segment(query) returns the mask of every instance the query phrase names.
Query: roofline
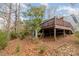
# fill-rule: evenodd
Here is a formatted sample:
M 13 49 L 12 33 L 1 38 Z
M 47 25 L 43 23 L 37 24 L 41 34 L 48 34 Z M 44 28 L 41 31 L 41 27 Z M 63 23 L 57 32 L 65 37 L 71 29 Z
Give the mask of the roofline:
M 55 17 L 58 19 L 64 18 L 63 16 L 59 18 L 58 18 L 55 16 L 54 15 L 54 17 L 47 20 L 40 24 L 43 24 L 51 20 L 55 19 Z

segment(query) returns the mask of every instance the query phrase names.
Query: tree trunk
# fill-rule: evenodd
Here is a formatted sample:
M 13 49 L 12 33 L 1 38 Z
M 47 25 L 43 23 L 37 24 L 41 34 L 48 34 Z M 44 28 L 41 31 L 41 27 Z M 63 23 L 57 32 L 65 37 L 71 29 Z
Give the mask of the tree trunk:
M 11 7 L 12 4 L 10 2 L 9 6 L 9 10 L 7 22 L 7 38 L 9 41 L 10 37 L 10 26 L 11 14 L 11 9 L 12 5 Z
M 39 31 L 35 30 L 35 37 L 37 40 L 38 36 L 38 32 Z
M 20 16 L 20 2 L 18 5 L 16 2 L 16 6 L 15 17 L 15 33 L 17 33 L 19 28 L 19 24 Z
M 16 29 L 17 25 L 17 4 L 16 2 L 16 6 L 15 17 L 15 34 L 17 31 L 17 27 Z

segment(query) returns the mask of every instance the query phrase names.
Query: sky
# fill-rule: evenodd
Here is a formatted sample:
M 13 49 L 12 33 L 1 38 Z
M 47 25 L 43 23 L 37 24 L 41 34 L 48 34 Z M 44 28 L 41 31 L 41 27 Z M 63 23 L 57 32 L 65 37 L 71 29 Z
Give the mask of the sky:
M 32 6 L 37 6 L 44 5 L 48 8 L 52 9 L 52 12 L 55 7 L 57 10 L 57 15 L 65 15 L 69 16 L 69 14 L 74 12 L 72 11 L 76 12 L 79 11 L 79 4 L 77 3 L 72 4 L 74 5 L 67 3 L 32 3 Z M 69 11 L 70 13 L 68 13 Z M 71 11 L 72 12 L 70 12 L 70 11 Z
M 68 3 L 33 3 L 30 5 L 34 6 L 38 6 L 42 5 L 46 6 L 46 15 L 45 13 L 46 17 L 45 17 L 47 20 L 49 13 L 50 15 L 50 17 L 52 17 L 56 15 L 57 16 L 70 16 L 71 14 L 75 14 L 73 15 L 78 16 L 79 14 L 79 3 L 72 3 L 74 4 Z M 55 11 L 55 12 L 54 13 L 54 11 Z
M 32 6 L 38 6 L 42 5 L 46 6 L 46 11 L 45 18 L 48 19 L 49 19 L 48 15 L 50 14 L 50 18 L 51 18 L 56 15 L 57 16 L 64 16 L 66 18 L 63 20 L 70 22 L 71 23 L 74 28 L 75 26 L 78 31 L 79 28 L 75 22 L 74 21 L 72 17 L 71 18 L 71 14 L 74 14 L 76 17 L 79 23 L 79 3 L 72 3 L 74 4 L 68 3 L 32 3 Z M 55 12 L 54 13 L 54 11 L 55 11 Z
M 45 19 L 49 20 L 47 19 L 52 18 L 56 15 L 57 16 L 64 16 L 66 21 L 68 21 L 75 27 L 76 27 L 76 23 L 73 21 L 71 16 L 69 15 L 74 14 L 76 16 L 78 21 L 79 21 L 78 18 L 79 20 L 79 3 L 73 3 L 75 4 L 67 3 L 31 3 L 32 6 L 37 6 L 37 7 L 41 5 L 42 5 L 46 6 L 45 17 Z M 27 7 L 26 6 L 22 6 L 25 8 L 21 8 L 23 12 L 24 10 L 26 13 Z M 48 16 L 49 14 L 50 16 L 51 17 Z M 55 11 L 55 12 L 54 13 L 54 11 Z
M 41 5 L 42 5 L 46 6 L 45 19 L 48 19 L 48 15 L 50 15 L 52 17 L 55 15 L 60 16 L 58 15 L 63 16 L 70 16 L 72 14 L 78 15 L 79 13 L 79 4 L 78 3 L 74 3 L 73 5 L 69 3 L 31 3 L 32 6 L 37 6 L 37 7 Z M 27 7 L 26 10 L 24 7 L 23 12 L 24 10 L 24 8 L 26 12 Z M 54 11 L 55 11 L 55 12 L 54 13 Z

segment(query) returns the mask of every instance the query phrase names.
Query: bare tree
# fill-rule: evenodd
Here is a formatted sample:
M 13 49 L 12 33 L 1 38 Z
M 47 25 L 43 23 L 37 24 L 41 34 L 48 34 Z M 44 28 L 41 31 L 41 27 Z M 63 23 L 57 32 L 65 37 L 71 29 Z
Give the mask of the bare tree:
M 20 2 L 19 4 L 15 3 L 17 4 L 14 6 L 16 6 L 15 15 L 15 33 L 17 33 L 18 28 L 17 28 L 19 24 L 18 25 L 20 18 Z
M 11 9 L 12 5 L 11 2 L 9 5 L 8 3 L 9 11 L 8 9 L 8 14 L 7 25 L 7 31 L 8 35 L 7 33 L 7 39 L 10 39 L 10 28 L 11 16 L 11 11 L 12 7 Z

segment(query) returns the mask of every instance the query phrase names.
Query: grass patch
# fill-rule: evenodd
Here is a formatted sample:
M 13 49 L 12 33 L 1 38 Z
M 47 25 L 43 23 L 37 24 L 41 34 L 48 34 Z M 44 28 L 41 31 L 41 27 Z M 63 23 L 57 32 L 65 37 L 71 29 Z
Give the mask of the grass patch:
M 39 50 L 38 54 L 41 55 L 47 50 L 47 46 L 43 45 L 39 45 L 41 46 L 38 46 L 37 50 Z
M 75 43 L 78 44 L 79 44 L 79 31 L 75 32 L 75 37 L 76 35 L 77 39 L 75 39 Z
M 5 48 L 7 45 L 7 41 L 9 41 L 5 38 L 7 38 L 7 34 L 5 32 L 1 32 L 0 30 L 0 50 Z
M 32 43 L 37 44 L 41 41 L 38 39 L 32 39 Z
M 10 33 L 11 39 L 12 40 L 17 38 L 17 33 L 13 32 Z
M 75 43 L 78 44 L 79 44 L 79 39 L 75 39 Z
M 25 32 L 21 32 L 18 34 L 20 39 L 23 40 L 25 37 Z
M 77 31 L 76 33 L 75 31 L 75 35 L 78 39 L 79 37 L 79 31 Z
M 20 50 L 20 46 L 18 44 L 16 47 L 16 50 L 15 50 L 17 54 Z

